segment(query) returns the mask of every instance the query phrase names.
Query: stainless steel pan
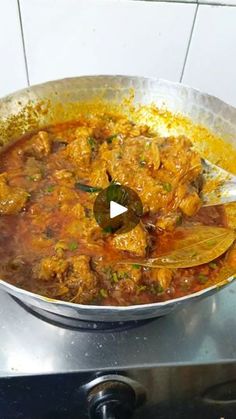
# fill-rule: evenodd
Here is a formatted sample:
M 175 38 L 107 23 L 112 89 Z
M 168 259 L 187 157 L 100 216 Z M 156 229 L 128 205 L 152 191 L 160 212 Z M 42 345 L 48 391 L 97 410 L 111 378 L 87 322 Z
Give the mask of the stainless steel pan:
M 7 144 L 18 136 L 30 130 L 37 128 L 69 118 L 69 113 L 57 104 L 63 103 L 66 109 L 72 102 L 89 101 L 100 96 L 107 101 L 120 103 L 122 99 L 130 95 L 130 89 L 134 89 L 135 95 L 134 102 L 144 104 L 154 103 L 159 107 L 188 116 L 194 123 L 203 125 L 229 142 L 236 145 L 236 109 L 215 98 L 183 85 L 153 78 L 146 78 L 123 76 L 88 76 L 59 80 L 35 86 L 19 91 L 0 100 L 0 137 L 1 145 Z M 165 302 L 125 307 L 99 306 L 83 305 L 51 300 L 18 288 L 0 280 L 0 288 L 25 303 L 33 307 L 67 317 L 95 321 L 129 321 L 161 316 L 188 302 L 208 296 L 231 282 L 235 278 L 231 277 L 222 283 L 199 292 L 177 299 Z

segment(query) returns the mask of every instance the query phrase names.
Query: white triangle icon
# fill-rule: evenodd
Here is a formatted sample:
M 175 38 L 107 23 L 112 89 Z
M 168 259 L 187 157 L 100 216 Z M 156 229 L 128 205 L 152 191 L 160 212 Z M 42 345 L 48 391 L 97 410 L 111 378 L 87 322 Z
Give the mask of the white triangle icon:
M 129 210 L 125 207 L 121 205 L 114 201 L 110 201 L 110 217 L 111 219 L 128 211 Z

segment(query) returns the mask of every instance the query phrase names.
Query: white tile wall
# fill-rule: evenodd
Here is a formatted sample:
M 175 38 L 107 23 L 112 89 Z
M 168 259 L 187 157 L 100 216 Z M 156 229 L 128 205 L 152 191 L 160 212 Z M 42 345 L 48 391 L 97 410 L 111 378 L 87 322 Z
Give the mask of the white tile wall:
M 24 87 L 27 85 L 23 49 L 20 26 L 18 11 L 17 0 L 0 0 L 0 77 L 0 96 L 3 96 L 9 93 Z
M 236 7 L 199 6 L 194 31 L 183 78 L 183 82 L 215 95 L 236 106 Z
M 175 0 L 168 2 L 133 0 L 19 0 L 22 11 L 23 28 L 26 46 L 27 59 L 31 84 L 37 83 L 52 79 L 84 74 L 118 73 L 156 76 L 179 81 L 182 72 L 197 4 L 183 4 Z M 211 6 L 204 4 L 199 5 L 183 77 L 183 82 L 215 95 L 236 106 L 236 4 L 236 0 L 209 0 L 215 3 L 227 3 L 235 6 Z M 27 85 L 27 80 L 17 0 L 0 0 L 0 97 Z M 199 0 L 199 3 L 206 3 L 208 0 Z
M 21 6 L 30 81 L 33 84 L 52 79 L 85 74 L 130 74 L 162 77 L 172 80 L 179 80 L 181 73 L 193 20 L 196 5 L 190 4 L 164 3 L 147 1 L 87 0 L 20 0 Z

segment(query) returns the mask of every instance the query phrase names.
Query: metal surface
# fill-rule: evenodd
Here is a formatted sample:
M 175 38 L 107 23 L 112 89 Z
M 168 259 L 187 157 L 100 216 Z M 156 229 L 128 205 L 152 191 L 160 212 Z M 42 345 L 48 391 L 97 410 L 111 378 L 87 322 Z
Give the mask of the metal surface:
M 77 331 L 55 326 L 31 315 L 14 301 L 11 296 L 0 291 L 0 377 L 15 376 L 21 376 L 25 374 L 44 374 L 91 371 L 111 371 L 130 368 L 150 368 L 154 367 L 208 364 L 222 364 L 228 362 L 236 362 L 236 307 L 235 303 L 236 293 L 236 283 L 211 297 L 195 303 L 191 303 L 185 307 L 167 316 L 128 330 L 108 332 Z
M 24 112 L 24 107 L 30 103 L 34 106 L 42 99 L 49 98 L 52 109 L 59 102 L 65 103 L 92 100 L 100 96 L 109 101 L 120 103 L 123 98 L 130 94 L 130 88 L 134 89 L 135 93 L 134 103 L 146 104 L 155 103 L 159 108 L 164 107 L 174 112 L 178 112 L 190 117 L 196 123 L 201 123 L 219 135 L 231 144 L 235 144 L 236 134 L 236 110 L 218 99 L 177 83 L 172 83 L 157 79 L 122 76 L 92 76 L 67 79 L 47 83 L 29 88 L 0 100 L 0 125 L 1 139 L 3 143 L 9 141 L 12 133 L 12 137 L 35 126 L 35 120 Z M 0 279 L 0 288 L 6 291 L 32 306 L 63 316 L 87 320 L 108 321 L 124 321 L 137 320 L 165 315 L 190 301 L 194 301 L 215 293 L 219 288 L 220 284 L 189 296 L 184 297 L 174 300 L 158 303 L 126 307 L 92 306 L 75 304 L 50 300 L 10 285 Z M 56 122 L 56 115 L 51 112 L 44 112 L 44 107 L 37 107 L 37 127 Z M 20 115 L 20 118 L 15 118 L 15 115 Z M 62 117 L 66 120 L 66 114 Z M 234 278 L 229 278 L 229 282 Z

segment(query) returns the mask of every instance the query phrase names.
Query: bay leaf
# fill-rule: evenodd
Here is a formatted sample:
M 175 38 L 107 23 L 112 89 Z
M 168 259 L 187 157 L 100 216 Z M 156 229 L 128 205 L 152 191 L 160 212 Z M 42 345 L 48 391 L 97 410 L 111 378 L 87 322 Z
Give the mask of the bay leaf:
M 157 255 L 157 257 L 144 260 L 135 260 L 135 262 L 143 266 L 158 268 L 164 267 L 171 268 L 188 268 L 204 264 L 212 261 L 226 252 L 229 247 L 233 244 L 236 236 L 234 230 L 222 227 L 196 225 L 189 227 L 178 229 L 181 238 L 175 240 L 171 247 L 170 251 Z M 131 261 L 126 260 L 126 263 L 131 263 Z

